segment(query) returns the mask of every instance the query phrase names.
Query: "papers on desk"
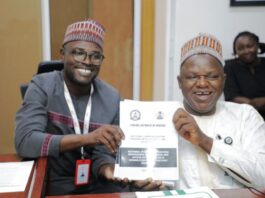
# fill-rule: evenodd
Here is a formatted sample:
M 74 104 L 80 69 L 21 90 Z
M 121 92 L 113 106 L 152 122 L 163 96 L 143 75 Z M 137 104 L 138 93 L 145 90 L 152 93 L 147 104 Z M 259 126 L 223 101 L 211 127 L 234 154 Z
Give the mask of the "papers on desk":
M 178 136 L 175 130 L 172 120 L 174 114 L 177 108 L 181 106 L 179 102 L 149 102 L 131 101 L 127 100 L 120 103 L 120 126 L 125 134 L 125 139 L 121 144 L 115 166 L 114 177 L 126 178 L 133 180 L 142 180 L 150 177 L 156 180 L 178 180 L 179 175 L 178 154 Z
M 15 192 L 24 191 L 26 187 L 29 178 L 34 162 L 35 161 L 26 161 L 24 162 L 6 162 L 0 163 L 0 193 L 9 192 Z
M 198 187 L 200 188 L 195 188 L 183 190 L 178 190 L 164 191 L 160 191 L 142 192 L 136 192 L 136 197 L 139 198 L 180 198 L 218 198 L 218 197 L 210 188 L 206 187 Z

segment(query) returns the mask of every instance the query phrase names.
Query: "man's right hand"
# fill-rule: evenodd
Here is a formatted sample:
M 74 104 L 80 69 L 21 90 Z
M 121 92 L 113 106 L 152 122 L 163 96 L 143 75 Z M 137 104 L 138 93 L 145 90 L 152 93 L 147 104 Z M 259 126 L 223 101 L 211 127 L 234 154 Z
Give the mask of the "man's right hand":
M 175 128 L 179 135 L 180 135 L 185 139 L 194 145 L 196 145 L 200 147 L 204 150 L 209 154 L 211 152 L 213 141 L 213 139 L 209 137 L 205 134 L 202 132 L 194 118 L 185 110 L 182 108 L 178 108 L 173 117 L 173 121 Z

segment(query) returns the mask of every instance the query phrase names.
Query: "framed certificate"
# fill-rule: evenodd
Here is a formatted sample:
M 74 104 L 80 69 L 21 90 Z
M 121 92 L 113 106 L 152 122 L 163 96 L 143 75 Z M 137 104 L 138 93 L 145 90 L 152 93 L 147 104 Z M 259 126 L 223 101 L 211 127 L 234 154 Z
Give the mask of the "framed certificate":
M 265 0 L 230 0 L 230 5 L 233 6 L 260 6 L 265 5 Z

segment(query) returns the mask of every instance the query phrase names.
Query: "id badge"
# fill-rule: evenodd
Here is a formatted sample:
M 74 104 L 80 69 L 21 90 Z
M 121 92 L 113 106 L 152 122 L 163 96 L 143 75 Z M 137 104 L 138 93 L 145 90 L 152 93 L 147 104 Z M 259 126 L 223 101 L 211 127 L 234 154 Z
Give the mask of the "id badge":
M 89 181 L 91 160 L 89 159 L 80 159 L 82 160 L 77 160 L 76 163 L 75 180 L 75 185 L 77 186 L 84 185 L 88 184 Z

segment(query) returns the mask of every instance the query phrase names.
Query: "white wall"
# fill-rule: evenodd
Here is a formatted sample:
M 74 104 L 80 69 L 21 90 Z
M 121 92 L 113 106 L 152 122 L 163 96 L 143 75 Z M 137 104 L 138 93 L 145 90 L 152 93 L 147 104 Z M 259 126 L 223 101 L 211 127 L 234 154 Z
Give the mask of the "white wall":
M 166 71 L 168 67 L 167 62 L 168 59 L 167 56 L 168 47 L 167 42 L 167 31 L 165 31 L 167 28 L 166 22 L 168 21 L 167 14 L 167 5 L 168 1 L 159 0 L 155 0 L 155 12 L 154 41 L 155 39 L 154 46 L 154 68 L 153 95 L 153 99 L 156 100 L 164 100 L 164 89 L 166 87 L 165 82 L 166 84 L 165 77 Z
M 175 15 L 173 20 L 175 24 L 175 42 L 171 44 L 174 45 L 176 54 L 174 70 L 175 71 L 168 75 L 174 75 L 174 82 L 168 82 L 174 84 L 172 91 L 172 87 L 164 87 L 173 93 L 173 99 L 182 100 L 182 96 L 177 84 L 176 77 L 179 72 L 179 67 L 180 49 L 184 42 L 191 38 L 196 36 L 200 32 L 207 32 L 216 36 L 221 42 L 223 46 L 223 54 L 225 59 L 232 58 L 232 43 L 235 36 L 241 31 L 248 30 L 254 32 L 260 37 L 260 41 L 265 42 L 265 6 L 245 7 L 230 7 L 230 0 L 175 0 Z
M 175 83 L 176 76 L 172 75 L 174 73 L 174 69 L 176 64 L 175 45 L 174 46 L 175 40 L 175 31 L 174 33 L 175 27 L 175 8 L 176 0 L 155 0 L 155 34 L 154 38 L 155 42 L 154 57 L 154 71 L 153 94 L 153 100 L 173 100 L 173 94 L 172 90 L 176 82 Z

